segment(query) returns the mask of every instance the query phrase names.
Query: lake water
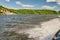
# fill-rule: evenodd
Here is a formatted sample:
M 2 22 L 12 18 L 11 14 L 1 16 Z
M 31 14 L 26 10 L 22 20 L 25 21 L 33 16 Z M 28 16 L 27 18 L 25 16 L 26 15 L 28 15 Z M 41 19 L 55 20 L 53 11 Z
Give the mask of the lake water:
M 39 28 L 41 28 L 41 27 L 40 23 L 45 22 L 46 22 L 53 19 L 58 18 L 58 15 L 0 15 L 0 39 L 2 40 L 6 40 L 2 38 L 3 36 L 3 34 L 2 33 L 6 31 L 16 31 L 14 32 L 21 30 L 27 30 L 33 28 L 35 28 L 36 25 L 40 25 Z

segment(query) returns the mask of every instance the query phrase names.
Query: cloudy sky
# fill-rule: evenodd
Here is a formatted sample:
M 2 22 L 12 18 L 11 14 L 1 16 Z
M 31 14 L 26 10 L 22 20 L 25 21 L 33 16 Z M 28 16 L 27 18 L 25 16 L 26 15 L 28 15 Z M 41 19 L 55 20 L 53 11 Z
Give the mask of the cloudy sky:
M 49 9 L 56 10 L 60 10 L 60 0 L 0 0 L 0 5 L 2 5 L 9 8 L 20 9 Z

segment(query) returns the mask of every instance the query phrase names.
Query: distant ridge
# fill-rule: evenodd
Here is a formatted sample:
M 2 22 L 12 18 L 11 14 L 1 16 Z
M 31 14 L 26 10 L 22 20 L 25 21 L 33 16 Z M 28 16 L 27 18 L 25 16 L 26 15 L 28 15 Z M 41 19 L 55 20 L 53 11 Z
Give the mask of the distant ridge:
M 58 11 L 52 10 L 44 10 L 46 9 L 42 10 L 36 10 L 32 9 L 34 10 L 30 9 L 21 9 L 15 10 L 17 9 L 12 9 L 1 6 L 0 7 L 0 14 L 6 15 L 4 14 L 11 14 L 9 13 L 14 14 L 60 14 L 60 11 L 56 12 Z

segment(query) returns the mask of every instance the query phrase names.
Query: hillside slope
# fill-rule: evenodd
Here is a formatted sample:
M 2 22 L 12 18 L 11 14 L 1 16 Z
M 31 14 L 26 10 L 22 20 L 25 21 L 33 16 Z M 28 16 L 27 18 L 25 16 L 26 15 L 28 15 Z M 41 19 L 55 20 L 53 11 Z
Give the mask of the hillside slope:
M 32 9 L 34 10 L 30 9 L 19 9 L 19 10 L 6 8 L 2 6 L 0 6 L 0 14 L 60 14 L 60 12 L 58 12 L 54 10 L 36 10 Z
M 12 11 L 11 13 L 9 9 L 2 6 L 0 6 L 0 14 L 3 15 L 12 15 L 13 13 Z

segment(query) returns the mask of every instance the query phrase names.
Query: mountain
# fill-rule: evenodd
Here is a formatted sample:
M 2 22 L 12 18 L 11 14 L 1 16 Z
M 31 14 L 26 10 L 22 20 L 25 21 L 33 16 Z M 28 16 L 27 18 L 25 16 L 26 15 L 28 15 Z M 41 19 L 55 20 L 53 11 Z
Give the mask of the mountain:
M 0 6 L 0 14 L 60 14 L 60 11 L 58 12 L 54 10 L 44 10 L 46 9 L 42 10 L 36 10 L 32 9 L 34 10 L 30 9 L 19 9 L 19 10 L 6 8 L 7 7 Z

